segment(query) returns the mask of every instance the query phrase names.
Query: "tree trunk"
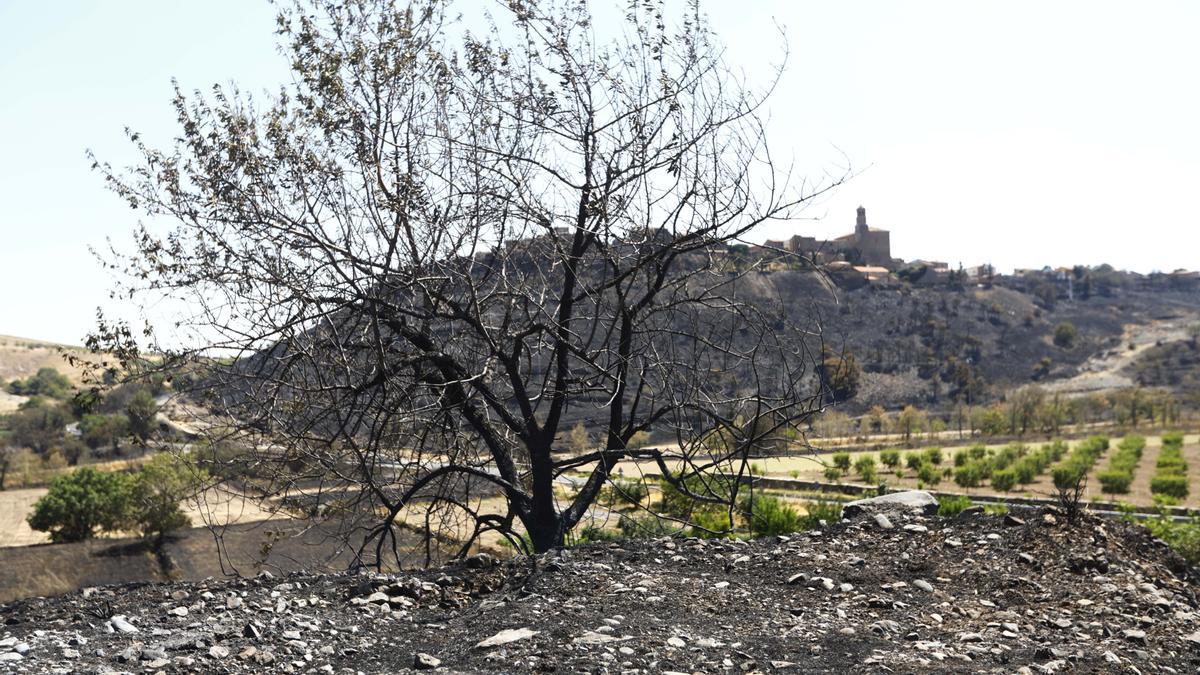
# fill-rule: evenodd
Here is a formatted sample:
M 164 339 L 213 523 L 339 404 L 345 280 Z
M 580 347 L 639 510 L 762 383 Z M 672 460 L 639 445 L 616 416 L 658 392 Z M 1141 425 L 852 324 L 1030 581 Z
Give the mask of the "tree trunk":
M 553 475 L 553 462 L 549 443 L 531 449 L 532 499 L 529 518 L 522 519 L 536 554 L 564 546 L 565 534 L 562 530 L 562 519 L 555 505 Z
M 544 515 L 536 515 L 525 522 L 527 532 L 535 553 L 543 553 L 553 549 L 563 547 L 565 543 L 565 534 L 562 530 L 562 521 L 557 513 L 552 512 Z

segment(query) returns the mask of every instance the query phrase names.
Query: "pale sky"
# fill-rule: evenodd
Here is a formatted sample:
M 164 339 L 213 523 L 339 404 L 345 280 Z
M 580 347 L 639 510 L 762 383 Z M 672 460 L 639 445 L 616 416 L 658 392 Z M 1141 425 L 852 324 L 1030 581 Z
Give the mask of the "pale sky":
M 848 163 L 859 175 L 804 214 L 814 219 L 762 228 L 759 240 L 797 232 L 831 237 L 851 231 L 856 205 L 866 206 L 870 225 L 892 230 L 893 255 L 972 264 L 989 262 L 1000 268 L 1106 263 L 1139 271 L 1200 268 L 1200 205 L 1193 194 L 1200 183 L 1200 2 L 1035 2 L 711 0 L 704 4 L 734 63 L 752 79 L 780 56 L 773 21 L 785 26 L 792 55 L 771 110 L 772 153 L 795 158 L 797 169 L 814 178 Z M 70 1 L 0 0 L 0 281 L 0 333 L 79 344 L 92 325 L 97 305 L 114 306 L 107 298 L 108 279 L 87 248 L 125 242 L 137 219 L 89 168 L 85 149 L 118 166 L 134 160 L 122 131 L 128 125 L 160 144 L 174 134 L 170 79 L 175 76 L 187 91 L 236 80 L 243 90 L 258 92 L 287 80 L 286 63 L 275 50 L 272 6 L 253 0 L 166 2 L 159 0 Z M 461 2 L 465 14 L 487 3 Z

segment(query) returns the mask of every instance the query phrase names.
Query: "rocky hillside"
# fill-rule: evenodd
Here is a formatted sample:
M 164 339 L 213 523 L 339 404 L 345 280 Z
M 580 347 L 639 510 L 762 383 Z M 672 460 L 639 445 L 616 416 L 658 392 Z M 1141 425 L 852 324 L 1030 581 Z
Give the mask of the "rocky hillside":
M 310 575 L 96 588 L 54 599 L 31 599 L 0 607 L 0 668 L 15 672 L 122 671 L 286 672 L 588 672 L 592 673 L 787 672 L 1195 672 L 1200 665 L 1200 615 L 1196 579 L 1183 562 L 1140 528 L 1091 518 L 1071 528 L 1052 509 L 999 518 L 972 512 L 947 520 L 893 504 L 874 504 L 866 511 L 816 532 L 771 540 L 649 540 L 582 546 L 533 558 L 498 561 L 483 554 L 455 566 L 400 575 Z
M 956 394 L 965 400 L 965 387 L 972 387 L 971 399 L 979 403 L 994 400 L 1013 388 L 1036 383 L 1046 385 L 1075 378 L 1103 354 L 1123 350 L 1142 335 L 1165 334 L 1168 340 L 1183 340 L 1186 326 L 1200 319 L 1200 293 L 1187 290 L 1126 290 L 1113 296 L 1059 301 L 1050 306 L 1028 292 L 1000 286 L 959 290 L 901 285 L 889 288 L 866 288 L 838 291 L 835 304 L 828 299 L 817 305 L 826 341 L 853 353 L 864 372 L 858 395 L 849 405 L 851 413 L 879 404 L 892 408 L 908 403 L 934 408 L 950 405 Z M 779 272 L 769 282 L 793 297 L 805 297 L 801 284 Z M 1075 327 L 1077 336 L 1068 346 L 1054 343 L 1055 328 L 1066 322 Z M 1154 384 L 1179 389 L 1178 383 L 1160 377 Z M 1130 378 L 1118 378 L 1132 385 Z

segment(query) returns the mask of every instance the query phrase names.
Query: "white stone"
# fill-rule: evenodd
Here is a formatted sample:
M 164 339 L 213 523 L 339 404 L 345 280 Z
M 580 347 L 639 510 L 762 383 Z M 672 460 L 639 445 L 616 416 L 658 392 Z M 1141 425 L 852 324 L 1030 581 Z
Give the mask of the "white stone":
M 519 628 L 517 629 L 506 629 L 476 644 L 476 648 L 488 648 L 503 645 L 530 638 L 540 633 L 528 628 Z

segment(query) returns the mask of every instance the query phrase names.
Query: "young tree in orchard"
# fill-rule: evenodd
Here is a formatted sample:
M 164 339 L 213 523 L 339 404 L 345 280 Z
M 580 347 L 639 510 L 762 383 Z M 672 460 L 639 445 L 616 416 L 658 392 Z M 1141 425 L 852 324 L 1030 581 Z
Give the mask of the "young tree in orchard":
M 171 342 L 150 339 L 158 360 L 140 360 L 128 327 L 102 323 L 92 343 L 123 356 L 124 364 L 186 366 L 224 432 L 269 469 L 268 495 L 316 486 L 346 496 L 329 512 L 366 565 L 382 565 L 395 553 L 401 520 L 465 534 L 468 545 L 489 529 L 540 552 L 562 545 L 622 460 L 645 460 L 673 486 L 701 501 L 733 503 L 749 455 L 783 428 L 799 424 L 824 404 L 813 369 L 820 337 L 790 322 L 782 302 L 722 263 L 729 249 L 762 223 L 791 218 L 805 201 L 832 184 L 808 185 L 778 163 L 766 141 L 761 114 L 774 82 L 753 90 L 741 72 L 730 72 L 699 8 L 668 17 L 659 3 L 632 3 L 597 22 L 584 2 L 500 2 L 483 32 L 454 23 L 452 2 L 355 0 L 283 11 L 279 28 L 294 71 L 293 82 L 264 102 L 223 87 L 206 96 L 176 92 L 179 141 L 162 151 L 131 135 L 145 161 L 124 173 L 99 164 L 112 189 L 159 224 L 138 229 L 133 250 L 110 257 L 134 297 L 154 297 L 188 312 L 171 318 Z M 571 448 L 569 430 L 579 423 L 594 432 L 590 447 Z M 555 488 L 567 472 L 583 473 L 577 492 L 564 499 Z M 480 510 L 489 494 L 504 497 L 500 512 Z M 655 447 L 633 447 L 651 428 L 660 440 Z

